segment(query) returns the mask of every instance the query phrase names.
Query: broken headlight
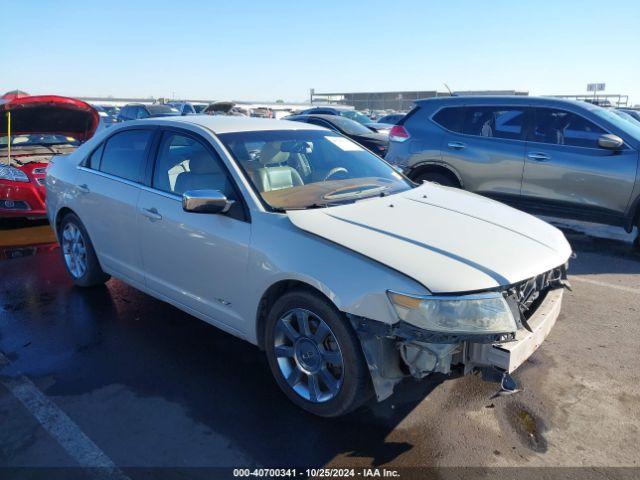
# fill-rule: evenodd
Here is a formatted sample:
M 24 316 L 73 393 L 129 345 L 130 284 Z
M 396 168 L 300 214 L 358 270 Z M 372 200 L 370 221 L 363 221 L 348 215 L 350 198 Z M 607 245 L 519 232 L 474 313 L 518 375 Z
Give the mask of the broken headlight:
M 462 334 L 483 334 L 516 332 L 517 324 L 505 299 L 499 292 L 495 292 L 458 296 L 414 296 L 388 291 L 388 296 L 400 320 L 429 331 Z

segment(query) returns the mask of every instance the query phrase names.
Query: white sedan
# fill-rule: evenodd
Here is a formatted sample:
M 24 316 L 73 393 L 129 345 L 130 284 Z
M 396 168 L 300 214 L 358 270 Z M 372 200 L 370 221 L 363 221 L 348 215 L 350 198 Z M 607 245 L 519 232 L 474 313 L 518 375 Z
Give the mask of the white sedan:
M 295 122 L 223 116 L 191 116 L 132 121 L 102 131 L 69 155 L 54 157 L 46 176 L 48 216 L 57 233 L 65 265 L 75 284 L 86 287 L 106 282 L 112 276 L 264 349 L 276 382 L 295 404 L 319 416 L 337 416 L 351 411 L 375 395 L 379 401 L 391 395 L 396 384 L 409 374 L 421 378 L 429 374 L 479 371 L 509 374 L 539 347 L 558 317 L 570 248 L 562 233 L 543 221 L 486 198 L 434 184 L 414 185 L 381 159 L 343 136 L 316 126 Z

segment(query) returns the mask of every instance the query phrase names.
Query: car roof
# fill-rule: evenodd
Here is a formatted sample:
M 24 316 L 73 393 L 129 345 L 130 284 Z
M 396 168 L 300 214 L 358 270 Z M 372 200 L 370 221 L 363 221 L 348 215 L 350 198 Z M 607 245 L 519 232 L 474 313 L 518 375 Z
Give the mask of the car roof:
M 335 121 L 336 117 L 349 120 L 351 120 L 347 118 L 342 116 L 327 114 L 321 114 L 307 113 L 309 114 L 304 114 L 292 115 L 292 117 L 301 118 L 316 118 L 323 119 L 330 122 Z
M 414 104 L 427 106 L 431 104 L 448 105 L 469 105 L 480 104 L 484 105 L 496 103 L 498 104 L 527 105 L 532 105 L 536 104 L 545 105 L 567 106 L 568 105 L 590 109 L 596 108 L 597 106 L 584 101 L 552 97 L 513 95 L 492 96 L 488 95 L 463 95 L 461 96 L 439 97 L 428 98 L 416 100 Z
M 292 121 L 238 116 L 214 115 L 191 115 L 182 117 L 165 117 L 141 120 L 140 123 L 169 124 L 176 126 L 183 124 L 197 125 L 208 129 L 217 134 L 238 132 L 255 131 L 282 130 L 326 130 L 321 127 L 310 124 Z

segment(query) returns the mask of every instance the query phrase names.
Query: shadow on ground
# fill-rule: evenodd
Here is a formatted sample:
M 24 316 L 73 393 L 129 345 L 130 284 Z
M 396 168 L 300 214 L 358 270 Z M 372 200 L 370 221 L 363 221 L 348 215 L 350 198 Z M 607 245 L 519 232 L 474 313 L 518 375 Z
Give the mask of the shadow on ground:
M 139 397 L 157 397 L 180 406 L 192 420 L 229 440 L 231 448 L 239 449 L 261 466 L 323 465 L 339 454 L 354 457 L 368 457 L 373 465 L 387 463 L 412 448 L 412 444 L 387 442 L 386 437 L 402 419 L 443 380 L 405 381 L 389 401 L 371 405 L 341 419 L 320 419 L 304 413 L 289 403 L 273 381 L 263 354 L 255 347 L 115 280 L 104 286 L 86 290 L 73 288 L 66 275 L 57 249 L 33 256 L 0 262 L 0 349 L 18 369 L 41 386 L 47 395 L 59 399 L 81 396 L 114 385 L 123 386 Z M 168 429 L 155 434 L 170 436 L 174 433 Z

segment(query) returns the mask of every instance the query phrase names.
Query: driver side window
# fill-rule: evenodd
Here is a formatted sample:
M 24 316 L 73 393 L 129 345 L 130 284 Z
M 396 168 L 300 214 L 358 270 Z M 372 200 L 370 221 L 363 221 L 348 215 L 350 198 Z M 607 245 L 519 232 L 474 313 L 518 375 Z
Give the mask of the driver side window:
M 203 189 L 218 190 L 231 200 L 237 200 L 233 184 L 219 158 L 215 156 L 200 142 L 189 136 L 171 132 L 164 132 L 156 160 L 153 177 L 152 187 L 162 191 L 180 196 L 186 191 Z
M 535 120 L 533 132 L 533 141 L 551 144 L 593 148 L 598 148 L 598 138 L 607 132 L 590 121 L 579 115 L 563 110 L 543 108 L 537 108 L 535 112 Z

